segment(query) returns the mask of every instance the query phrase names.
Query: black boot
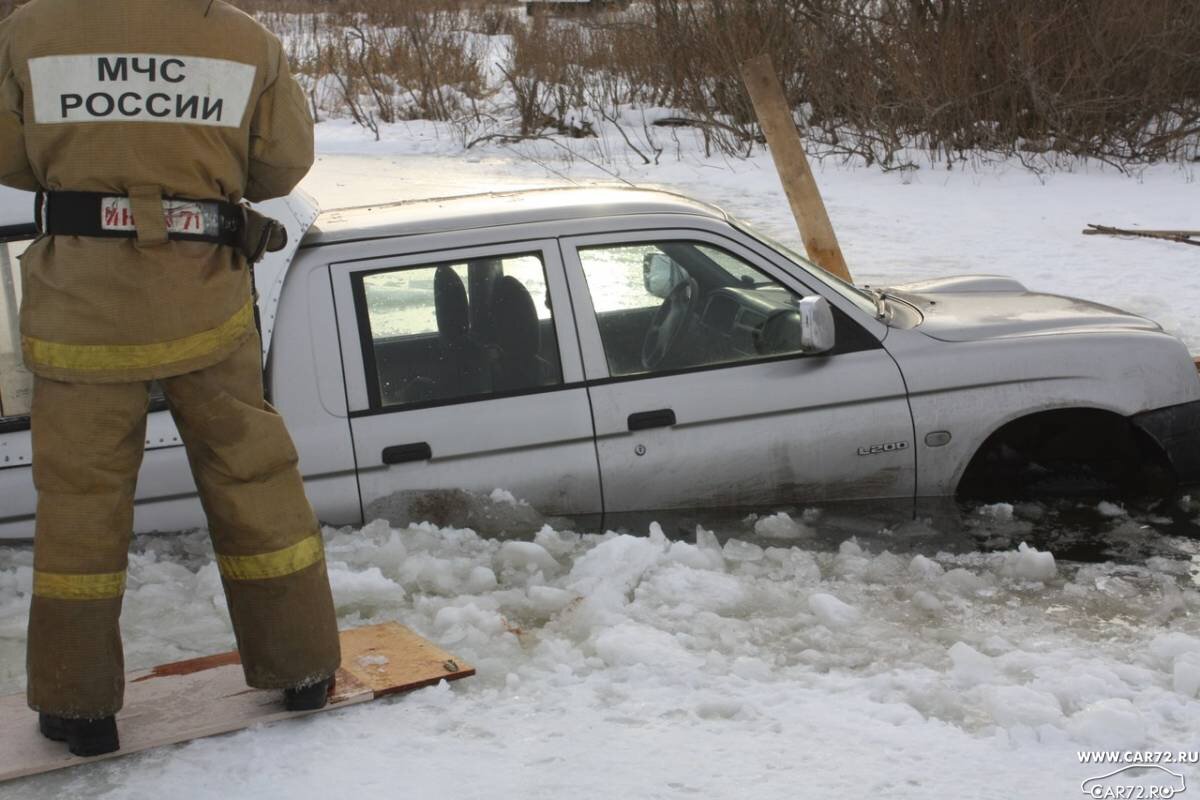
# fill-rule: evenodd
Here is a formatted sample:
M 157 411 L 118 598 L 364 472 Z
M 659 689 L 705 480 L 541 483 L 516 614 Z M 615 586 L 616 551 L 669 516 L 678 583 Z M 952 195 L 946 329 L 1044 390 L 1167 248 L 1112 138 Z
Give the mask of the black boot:
M 44 713 L 39 713 L 39 727 L 41 734 L 52 741 L 61 742 L 67 741 L 67 728 L 69 721 L 62 717 Z
M 285 707 L 288 711 L 306 711 L 322 709 L 327 703 L 328 695 L 334 683 L 334 678 L 330 677 L 310 685 L 286 689 L 284 693 Z
M 119 740 L 114 716 L 95 719 L 74 719 L 39 713 L 39 727 L 42 734 L 53 741 L 65 741 L 70 752 L 74 755 L 82 757 L 91 757 L 113 752 L 119 749 Z

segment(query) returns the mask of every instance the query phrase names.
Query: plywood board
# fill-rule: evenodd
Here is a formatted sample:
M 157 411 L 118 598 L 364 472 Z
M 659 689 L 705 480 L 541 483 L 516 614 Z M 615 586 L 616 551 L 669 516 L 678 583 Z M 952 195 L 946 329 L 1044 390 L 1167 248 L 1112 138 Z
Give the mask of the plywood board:
M 87 759 L 71 756 L 63 743 L 49 741 L 38 733 L 36 714 L 27 708 L 24 694 L 0 697 L 0 782 L 242 729 L 253 725 L 321 712 L 285 712 L 281 692 L 251 689 L 246 686 L 237 653 L 228 653 L 164 665 L 127 676 L 125 709 L 117 716 L 122 749 L 113 754 Z M 343 631 L 341 635 L 342 661 L 326 711 L 473 675 L 474 669 L 395 622 Z

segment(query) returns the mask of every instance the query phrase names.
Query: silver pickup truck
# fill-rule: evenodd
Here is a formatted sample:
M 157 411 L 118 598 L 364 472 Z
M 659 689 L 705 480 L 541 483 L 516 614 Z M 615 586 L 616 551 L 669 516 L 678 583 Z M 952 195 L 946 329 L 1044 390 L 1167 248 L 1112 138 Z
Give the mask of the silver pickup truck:
M 321 212 L 299 193 L 266 209 L 287 221 L 294 243 L 256 269 L 269 393 L 295 437 L 311 499 L 324 522 L 355 525 L 374 518 L 505 528 L 564 516 L 580 527 L 615 524 L 630 515 L 701 509 L 764 509 L 847 500 L 965 495 L 1011 498 L 1057 492 L 1163 491 L 1200 478 L 1200 379 L 1185 346 L 1151 321 L 1086 301 L 1037 293 L 1001 276 L 954 277 L 880 290 L 846 285 L 717 209 L 661 190 L 592 187 L 496 193 Z M 179 437 L 166 410 L 152 412 L 137 497 L 137 530 L 179 530 L 204 524 Z M 0 539 L 29 538 L 35 506 L 27 422 L 10 404 L 0 423 Z M 29 232 L 10 229 L 0 268 L 7 286 L 0 321 L 0 358 L 15 351 L 16 256 Z M 499 524 L 490 514 L 500 505 L 510 511 Z

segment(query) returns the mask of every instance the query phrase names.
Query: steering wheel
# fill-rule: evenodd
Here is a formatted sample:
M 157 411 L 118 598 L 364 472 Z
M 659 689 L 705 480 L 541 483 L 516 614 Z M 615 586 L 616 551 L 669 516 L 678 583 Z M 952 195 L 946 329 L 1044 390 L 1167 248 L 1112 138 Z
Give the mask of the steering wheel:
M 641 357 L 643 367 L 648 370 L 653 370 L 663 364 L 676 348 L 689 318 L 694 312 L 700 292 L 698 283 L 689 276 L 673 288 L 655 314 L 644 336 Z

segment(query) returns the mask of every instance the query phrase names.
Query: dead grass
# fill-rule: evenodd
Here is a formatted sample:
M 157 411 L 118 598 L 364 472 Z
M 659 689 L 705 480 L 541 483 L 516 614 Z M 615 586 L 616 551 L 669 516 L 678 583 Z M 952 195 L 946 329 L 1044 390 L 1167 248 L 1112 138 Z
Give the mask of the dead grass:
M 643 83 L 645 99 L 679 108 L 713 128 L 726 150 L 758 135 L 737 70 L 742 60 L 765 51 L 771 53 L 796 108 L 802 111 L 817 140 L 831 150 L 857 154 L 887 167 L 902 166 L 913 145 L 950 162 L 980 151 L 1021 155 L 1052 153 L 1137 162 L 1196 157 L 1200 118 L 1200 3 L 1150 0 L 1133 4 L 1117 0 L 710 0 L 648 0 L 640 14 L 645 24 L 618 32 L 626 57 L 614 65 L 634 84 Z M 648 41 L 640 47 L 630 39 L 639 34 Z
M 295 69 L 306 78 L 316 114 L 348 113 L 367 128 L 400 119 L 448 120 L 525 137 L 557 132 L 586 137 L 598 122 L 614 123 L 625 137 L 630 108 L 672 108 L 678 117 L 657 122 L 697 126 L 712 150 L 747 153 L 761 137 L 737 70 L 744 58 L 770 52 L 815 151 L 863 158 L 886 169 L 907 169 L 919 154 L 950 164 L 986 153 L 1017 156 L 1033 166 L 1082 155 L 1121 164 L 1200 159 L 1200 3 L 1193 0 L 784 0 L 641 0 L 618 12 L 525 18 L 520 3 L 482 0 L 238 0 L 284 38 Z M 486 37 L 507 37 L 508 47 L 490 65 Z M 641 145 L 654 139 L 648 128 Z

